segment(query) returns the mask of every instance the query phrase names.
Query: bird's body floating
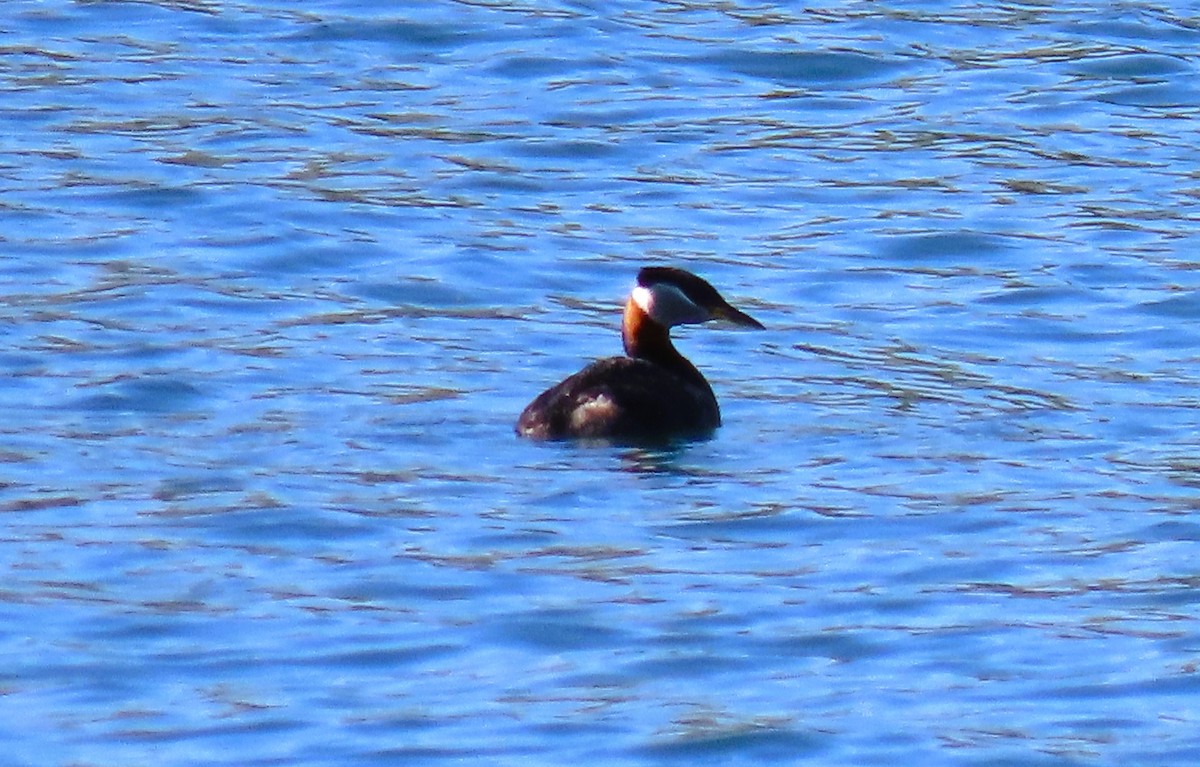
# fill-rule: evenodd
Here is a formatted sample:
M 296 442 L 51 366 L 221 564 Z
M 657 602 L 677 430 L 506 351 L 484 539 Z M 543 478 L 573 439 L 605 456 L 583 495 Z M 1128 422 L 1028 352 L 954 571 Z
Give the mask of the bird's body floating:
M 763 329 L 759 322 L 728 304 L 708 282 L 684 270 L 665 267 L 643 267 L 624 309 L 622 335 L 626 356 L 600 359 L 539 395 L 523 411 L 516 425 L 517 434 L 537 439 L 591 438 L 624 441 L 655 440 L 710 434 L 721 422 L 719 407 L 711 388 L 701 373 L 675 349 L 668 334 L 671 326 L 723 319 L 745 327 Z

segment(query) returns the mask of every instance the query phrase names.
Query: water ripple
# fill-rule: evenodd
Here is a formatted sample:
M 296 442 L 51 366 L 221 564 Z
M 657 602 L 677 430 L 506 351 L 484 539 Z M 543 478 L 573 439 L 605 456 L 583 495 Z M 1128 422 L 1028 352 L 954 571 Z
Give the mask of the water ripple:
M 5 741 L 15 764 L 227 762 L 321 764 L 572 761 L 606 764 L 766 761 L 1193 764 L 1196 760 L 1196 528 L 1197 314 L 1196 26 L 1182 7 L 1134 5 L 1107 19 L 1087 5 L 767 7 L 742 3 L 623 3 L 600 12 L 576 3 L 439 2 L 380 10 L 327 1 L 292 7 L 184 1 L 2 5 L 0 196 L 0 319 L 6 415 L 0 446 Z M 512 419 L 532 395 L 594 357 L 620 352 L 620 302 L 640 264 L 690 265 L 766 324 L 762 334 L 681 328 L 676 341 L 714 383 L 726 423 L 714 439 L 659 449 L 532 444 L 512 436 Z

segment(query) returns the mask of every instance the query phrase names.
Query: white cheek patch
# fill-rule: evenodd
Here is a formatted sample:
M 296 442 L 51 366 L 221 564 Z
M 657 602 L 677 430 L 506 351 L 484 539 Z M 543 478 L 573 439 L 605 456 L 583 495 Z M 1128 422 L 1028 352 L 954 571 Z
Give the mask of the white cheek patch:
M 690 300 L 682 291 L 671 285 L 659 283 L 648 287 L 638 286 L 633 289 L 631 296 L 634 302 L 656 322 L 666 327 L 670 327 L 681 324 L 703 322 L 711 318 L 710 313 Z

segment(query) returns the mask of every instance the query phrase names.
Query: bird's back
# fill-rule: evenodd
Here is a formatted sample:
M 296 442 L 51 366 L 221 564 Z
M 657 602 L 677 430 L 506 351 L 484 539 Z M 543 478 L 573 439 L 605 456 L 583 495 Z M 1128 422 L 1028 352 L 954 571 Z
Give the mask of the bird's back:
M 717 402 L 707 382 L 687 380 L 661 365 L 646 360 L 627 357 L 613 357 L 596 361 L 538 396 L 521 414 L 516 429 L 523 436 L 544 439 L 576 438 L 625 439 L 667 438 L 673 436 L 700 435 L 711 431 L 721 424 Z

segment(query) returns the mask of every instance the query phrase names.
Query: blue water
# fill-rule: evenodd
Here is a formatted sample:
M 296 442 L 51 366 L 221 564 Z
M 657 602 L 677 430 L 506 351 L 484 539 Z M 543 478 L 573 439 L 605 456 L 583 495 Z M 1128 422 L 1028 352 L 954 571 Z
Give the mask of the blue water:
M 166 2 L 6 2 L 0 5 L 0 536 L 0 733 L 11 765 L 689 764 L 1195 765 L 1200 755 L 1200 199 L 1200 18 L 1189 4 L 854 2 L 824 6 L 672 2 Z M 727 423 L 713 439 L 665 450 L 527 443 L 511 434 L 517 412 L 537 393 L 594 357 L 618 352 L 619 306 L 641 264 L 684 265 L 707 278 L 769 330 L 684 329 L 677 343 L 714 382 Z

